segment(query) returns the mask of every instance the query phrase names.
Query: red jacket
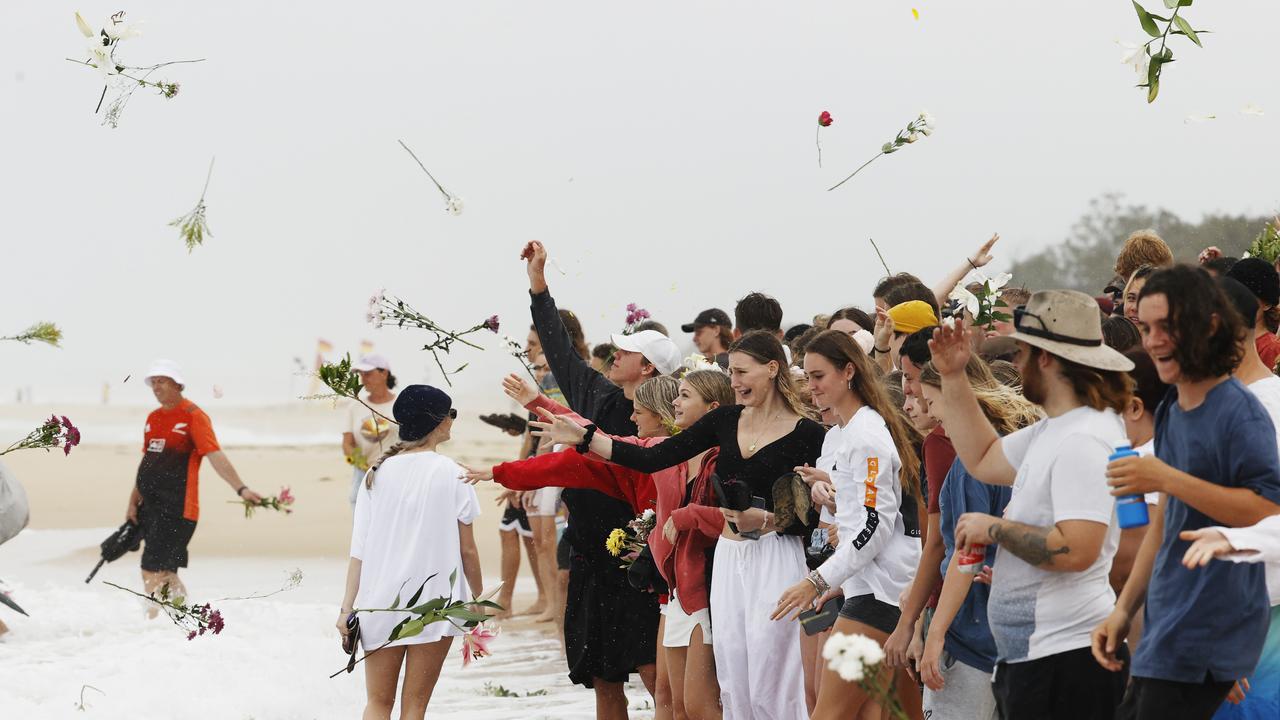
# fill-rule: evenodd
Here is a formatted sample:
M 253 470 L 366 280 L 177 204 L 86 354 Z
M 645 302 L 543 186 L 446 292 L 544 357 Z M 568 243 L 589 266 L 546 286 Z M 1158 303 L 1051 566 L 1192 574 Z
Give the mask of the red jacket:
M 685 612 L 690 614 L 710 606 L 706 572 L 706 552 L 718 541 L 725 520 L 718 507 L 711 506 L 710 475 L 714 472 L 718 448 L 706 452 L 699 473 L 692 481 L 691 502 L 685 506 L 685 496 L 688 489 L 688 463 L 682 463 L 649 475 L 608 463 L 594 454 L 583 456 L 572 450 L 541 456 L 517 463 L 506 463 L 494 468 L 494 479 L 513 489 L 531 489 L 548 485 L 594 489 L 630 503 L 638 514 L 652 507 L 656 512 L 656 526 L 647 539 L 656 565 L 668 585 L 674 588 Z M 589 422 L 545 396 L 541 395 L 526 407 L 531 411 L 542 408 L 584 425 Z M 610 436 L 615 441 L 648 447 L 664 441 L 665 437 L 647 438 Z M 674 548 L 663 535 L 662 530 L 668 518 L 672 518 L 679 534 Z M 542 466 L 531 465 L 535 460 L 573 455 L 573 460 L 544 461 Z M 540 477 L 529 477 L 545 469 L 564 474 Z

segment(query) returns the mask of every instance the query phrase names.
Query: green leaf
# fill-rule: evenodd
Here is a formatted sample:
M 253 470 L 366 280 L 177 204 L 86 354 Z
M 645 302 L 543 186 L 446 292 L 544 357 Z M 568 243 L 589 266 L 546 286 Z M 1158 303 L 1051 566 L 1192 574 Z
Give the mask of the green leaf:
M 1147 103 L 1153 103 L 1157 96 L 1159 87 L 1158 80 L 1156 80 L 1149 85 L 1148 90 Z
M 1013 320 L 1012 316 L 1006 313 L 998 312 L 993 312 L 991 316 L 993 320 L 1007 322 Z
M 1152 57 L 1148 71 L 1148 103 L 1154 102 L 1158 93 L 1158 87 L 1160 68 L 1162 61 L 1160 55 Z
M 1178 4 L 1181 7 L 1187 7 L 1192 5 L 1193 0 L 1180 0 Z
M 395 638 L 405 625 L 413 619 L 411 618 L 405 618 L 393 628 L 390 637 Z
M 1174 22 L 1177 26 L 1190 40 L 1198 46 L 1202 48 L 1202 44 L 1194 30 L 1189 23 L 1183 17 L 1175 15 L 1173 19 Z
M 1142 27 L 1145 32 L 1152 37 L 1160 37 L 1161 33 L 1150 14 L 1140 5 L 1135 0 L 1131 0 L 1134 8 L 1138 15 Z
M 456 619 L 474 622 L 482 622 L 489 619 L 489 615 L 485 613 L 464 609 L 450 611 L 449 616 Z
M 397 631 L 393 631 L 392 636 L 388 638 L 388 642 L 415 636 L 421 633 L 425 627 L 425 623 L 420 619 L 411 620 L 398 627 Z
M 444 607 L 446 600 L 444 597 L 435 598 L 415 607 L 408 608 L 408 611 L 418 615 L 424 615 L 440 609 Z
M 451 573 L 449 579 L 451 588 L 453 587 L 456 581 L 457 573 L 456 567 Z
M 417 602 L 421 595 L 425 587 L 426 581 L 424 581 L 417 590 L 410 598 L 405 605 L 412 606 Z
M 1164 0 L 1164 4 L 1166 8 L 1171 9 L 1175 9 L 1178 7 L 1180 0 Z

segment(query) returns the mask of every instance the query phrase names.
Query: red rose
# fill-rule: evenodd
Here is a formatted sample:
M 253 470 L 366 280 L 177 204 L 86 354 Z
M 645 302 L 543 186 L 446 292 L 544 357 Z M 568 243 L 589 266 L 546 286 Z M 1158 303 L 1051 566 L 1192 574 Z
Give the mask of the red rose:
M 826 127 L 830 126 L 833 122 L 833 117 L 828 111 L 824 111 L 820 113 L 818 120 L 818 124 L 822 127 Z

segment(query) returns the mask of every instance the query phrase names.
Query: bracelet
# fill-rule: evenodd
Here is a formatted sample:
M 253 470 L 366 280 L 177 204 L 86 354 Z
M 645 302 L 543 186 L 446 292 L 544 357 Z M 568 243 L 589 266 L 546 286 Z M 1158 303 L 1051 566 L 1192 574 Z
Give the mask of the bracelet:
M 597 428 L 595 424 L 588 424 L 585 428 L 585 434 L 582 441 L 574 447 L 579 454 L 587 454 L 590 450 L 590 444 Z
M 243 498 L 244 491 L 248 490 L 248 486 L 246 485 L 242 485 L 237 491 L 237 495 L 242 498 Z
M 881 349 L 873 345 L 872 349 L 874 353 L 883 354 L 889 354 L 891 350 L 887 348 L 885 349 Z
M 823 595 L 830 591 L 830 586 L 817 570 L 813 570 L 804 578 L 813 585 L 819 596 Z
M 973 260 L 967 257 L 966 259 L 967 261 L 970 265 L 973 270 L 977 270 L 979 269 L 977 265 L 973 262 Z

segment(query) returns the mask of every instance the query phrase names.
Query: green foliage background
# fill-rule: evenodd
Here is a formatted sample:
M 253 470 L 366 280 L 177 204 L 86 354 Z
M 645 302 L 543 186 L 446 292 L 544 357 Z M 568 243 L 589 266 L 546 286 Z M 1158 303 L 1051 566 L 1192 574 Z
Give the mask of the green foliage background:
M 1224 255 L 1239 258 L 1272 218 L 1268 215 L 1253 216 L 1209 214 L 1198 223 L 1187 222 L 1171 211 L 1124 203 L 1121 194 L 1106 194 L 1091 201 L 1089 209 L 1072 227 L 1067 238 L 1060 243 L 1014 262 L 1010 270 L 1014 279 L 1013 283 L 1034 290 L 1056 288 L 1075 289 L 1098 295 L 1113 277 L 1115 260 L 1125 239 L 1134 231 L 1151 228 L 1168 243 L 1177 261 L 1195 263 L 1200 251 L 1211 245 L 1219 247 Z

